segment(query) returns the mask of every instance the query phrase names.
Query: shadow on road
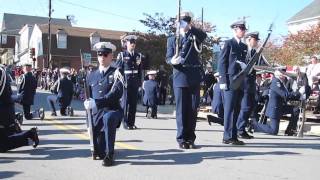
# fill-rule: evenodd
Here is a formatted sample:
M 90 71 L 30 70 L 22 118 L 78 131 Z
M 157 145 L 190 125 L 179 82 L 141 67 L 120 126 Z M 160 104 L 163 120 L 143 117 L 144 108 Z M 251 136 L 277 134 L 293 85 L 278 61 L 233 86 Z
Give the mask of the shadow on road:
M 13 171 L 0 171 L 0 179 L 4 179 L 11 178 L 18 174 L 21 174 L 23 172 Z
M 177 131 L 177 129 L 162 128 L 140 128 L 137 130 L 152 130 L 167 131 Z M 196 132 L 223 132 L 223 130 L 215 130 L 212 129 L 208 130 L 196 130 Z
M 184 153 L 179 150 L 169 150 L 155 151 L 133 150 L 123 152 L 121 151 L 117 153 L 119 154 L 116 158 L 121 160 L 116 160 L 116 165 L 124 164 L 139 165 L 186 165 L 197 164 L 201 163 L 204 159 L 217 159 L 240 160 L 245 160 L 250 159 L 247 157 L 254 156 L 260 156 L 260 160 L 265 155 L 298 155 L 299 153 L 284 151 L 257 152 L 247 151 L 224 151 L 202 152 L 196 152 Z
M 32 156 L 24 157 L 2 157 L 3 159 L 8 160 L 15 160 L 13 161 L 22 160 L 59 160 L 63 159 L 82 158 L 87 158 L 91 156 L 91 153 L 89 149 L 73 149 L 70 147 L 60 147 L 62 146 L 57 147 L 53 146 L 49 147 L 43 147 L 39 146 L 39 148 L 19 151 L 20 150 L 10 151 L 6 153 L 11 154 L 16 154 L 14 153 L 24 154 L 28 154 Z M 57 144 L 56 141 L 55 144 Z M 69 141 L 68 144 L 70 143 Z
M 35 127 L 44 126 L 57 125 L 61 125 L 61 123 L 49 123 L 51 124 L 47 123 L 30 123 L 26 124 L 23 124 L 23 126 L 28 126 Z M 74 125 L 76 126 L 81 125 L 85 125 L 86 123 L 87 122 L 79 123 L 65 123 L 64 121 L 63 125 Z

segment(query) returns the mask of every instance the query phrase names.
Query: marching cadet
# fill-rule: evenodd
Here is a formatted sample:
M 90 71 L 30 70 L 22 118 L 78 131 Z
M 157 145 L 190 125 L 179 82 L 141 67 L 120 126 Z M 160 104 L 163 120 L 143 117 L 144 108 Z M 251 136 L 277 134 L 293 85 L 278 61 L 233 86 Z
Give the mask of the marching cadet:
M 234 23 L 230 26 L 233 30 L 234 36 L 232 39 L 226 40 L 223 48 L 221 51 L 220 56 L 218 60 L 218 67 L 219 75 L 221 76 L 220 81 L 220 87 L 224 92 L 224 128 L 223 143 L 226 144 L 240 145 L 244 145 L 243 141 L 238 140 L 237 135 L 237 129 L 236 125 L 237 119 L 239 114 L 242 95 L 242 87 L 235 89 L 230 88 L 230 86 L 233 82 L 233 78 L 243 69 L 246 67 L 245 60 L 247 53 L 247 46 L 240 39 L 244 37 L 246 30 L 245 22 L 242 20 Z
M 54 103 L 56 102 L 59 104 L 60 108 L 60 113 L 62 116 L 66 116 L 67 115 L 66 110 L 68 106 L 70 106 L 73 96 L 73 84 L 71 80 L 69 79 L 68 78 L 68 74 L 70 74 L 70 70 L 69 69 L 65 67 L 60 69 L 60 77 L 54 84 L 51 88 L 51 91 L 56 95 L 51 95 L 47 97 L 47 101 L 52 113 L 50 114 L 53 116 L 57 116 L 55 107 Z
M 120 99 L 122 95 L 123 91 L 123 85 L 124 81 L 122 76 L 119 70 L 111 66 L 112 61 L 113 57 L 113 52 L 117 49 L 112 43 L 108 42 L 100 42 L 94 45 L 94 47 L 97 51 L 98 60 L 99 64 L 99 68 L 88 75 L 87 79 L 87 83 L 89 88 L 91 98 L 85 101 L 84 105 L 87 110 L 92 110 L 93 122 L 94 128 L 93 126 L 94 139 L 93 139 L 97 155 L 103 160 L 102 165 L 105 166 L 111 166 L 113 163 L 114 148 L 116 133 L 116 129 L 120 124 L 123 117 L 123 111 L 120 105 Z
M 253 121 L 253 128 L 255 132 L 262 132 L 267 133 L 273 135 L 277 135 L 279 130 L 280 118 L 285 114 L 290 114 L 290 123 L 288 124 L 294 124 L 298 121 L 299 115 L 299 109 L 293 108 L 293 106 L 287 105 L 288 100 L 294 99 L 295 100 L 300 98 L 300 94 L 301 94 L 305 93 L 300 90 L 298 91 L 300 92 L 289 92 L 287 88 L 286 88 L 284 84 L 285 76 L 280 70 L 276 70 L 270 86 L 270 91 L 269 100 L 267 105 L 266 114 L 270 119 L 270 124 L 262 124 L 255 121 Z
M 159 89 L 157 81 L 155 81 L 155 76 L 157 72 L 155 71 L 150 71 L 146 74 L 148 74 L 148 80 L 146 80 L 143 84 L 144 95 L 143 99 L 143 103 L 146 107 L 146 113 L 147 113 L 146 117 L 149 117 L 149 115 L 153 118 L 157 119 L 157 108 L 159 93 Z M 149 108 L 151 108 L 151 113 L 149 113 Z
M 34 102 L 34 97 L 36 93 L 37 83 L 37 81 L 35 77 L 33 76 L 32 71 L 32 65 L 27 63 L 25 63 L 23 68 L 24 74 L 22 74 L 19 78 L 17 88 L 18 95 L 22 96 L 20 103 L 23 107 L 23 110 L 25 119 L 29 120 L 36 116 L 38 116 L 37 113 L 38 112 L 30 113 L 31 104 L 32 106 Z
M 167 45 L 166 62 L 173 66 L 173 83 L 176 106 L 177 135 L 176 138 L 180 148 L 185 149 L 196 148 L 194 142 L 196 138 L 195 131 L 196 126 L 197 110 L 199 106 L 200 96 L 200 91 L 201 73 L 203 70 L 198 56 L 201 51 L 200 46 L 207 36 L 207 34 L 201 30 L 194 27 L 191 22 L 192 18 L 192 12 L 183 12 L 180 16 L 181 21 L 176 23 L 180 23 L 180 29 L 178 29 L 182 37 L 180 43 L 179 49 L 176 49 L 176 37 L 169 37 L 167 41 Z
M 211 122 L 216 123 L 217 123 L 223 126 L 224 121 L 224 117 L 223 100 L 223 92 L 220 88 L 219 83 L 220 79 L 219 77 L 219 73 L 218 72 L 214 74 L 214 75 L 217 81 L 218 82 L 213 85 L 213 98 L 211 104 L 212 108 L 212 112 L 216 114 L 217 114 L 218 117 L 217 117 L 210 115 L 207 116 L 208 122 L 210 126 L 211 124 Z
M 38 133 L 36 128 L 31 128 L 30 130 L 22 132 L 17 132 L 15 128 L 15 116 L 14 103 L 12 99 L 12 91 L 9 78 L 4 69 L 0 65 L 0 112 L 1 116 L 0 121 L 0 153 L 6 152 L 9 150 L 28 145 L 30 140 L 33 142 L 34 149 L 39 143 Z
M 125 76 L 125 81 L 128 88 L 124 89 L 122 100 L 122 107 L 124 110 L 124 121 L 123 125 L 125 129 L 133 130 L 137 128 L 135 124 L 135 119 L 138 97 L 138 90 L 141 85 L 142 78 L 142 54 L 135 51 L 136 43 L 137 36 L 133 35 L 129 35 L 123 38 L 126 43 L 126 50 L 118 54 L 117 59 L 116 65 L 121 71 Z
M 254 137 L 248 134 L 245 129 L 246 128 L 248 124 L 249 118 L 253 110 L 255 102 L 256 86 L 256 71 L 252 69 L 252 72 L 247 75 L 244 81 L 243 86 L 243 93 L 241 101 L 241 107 L 239 115 L 237 122 L 237 126 L 238 136 L 241 138 L 246 139 L 250 139 L 254 138 Z M 248 47 L 248 49 L 245 63 L 248 64 L 251 58 L 255 55 L 256 51 L 256 49 L 258 46 L 259 37 L 259 33 L 257 32 L 252 32 L 247 34 L 246 35 L 246 39 Z M 259 58 L 259 59 L 256 64 L 257 65 L 264 65 L 267 63 L 263 63 L 263 58 Z

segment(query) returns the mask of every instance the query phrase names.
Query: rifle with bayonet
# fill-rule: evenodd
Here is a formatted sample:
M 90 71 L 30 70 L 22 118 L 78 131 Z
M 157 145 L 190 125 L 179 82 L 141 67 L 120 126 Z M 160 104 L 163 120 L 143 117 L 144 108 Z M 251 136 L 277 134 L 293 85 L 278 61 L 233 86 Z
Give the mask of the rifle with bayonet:
M 259 59 L 271 35 L 273 23 L 271 23 L 269 29 L 268 28 L 268 33 L 267 37 L 264 42 L 262 46 L 259 49 L 249 61 L 249 62 L 246 67 L 247 68 L 242 69 L 240 73 L 239 73 L 234 77 L 230 86 L 233 90 L 237 90 L 240 86 L 241 84 L 244 80 L 247 75 L 251 72 L 253 67 Z
M 96 160 L 97 156 L 96 145 L 94 129 L 93 119 L 92 110 L 90 109 L 88 110 L 86 110 L 86 117 L 87 131 L 89 135 L 90 143 L 90 148 L 92 155 L 93 160 Z M 82 57 L 82 52 L 80 48 L 81 65 L 81 69 L 82 73 L 81 72 L 82 77 L 82 81 L 83 83 L 85 100 L 88 100 L 90 97 L 90 91 L 87 82 L 87 75 L 83 58 Z
M 180 28 L 181 12 L 181 0 L 177 0 L 178 2 L 178 9 L 177 16 L 176 31 L 176 35 L 175 33 L 176 39 L 175 38 L 176 43 L 175 41 L 176 45 L 175 43 L 176 46 L 175 51 L 176 49 L 175 56 L 176 57 L 178 57 L 180 54 Z

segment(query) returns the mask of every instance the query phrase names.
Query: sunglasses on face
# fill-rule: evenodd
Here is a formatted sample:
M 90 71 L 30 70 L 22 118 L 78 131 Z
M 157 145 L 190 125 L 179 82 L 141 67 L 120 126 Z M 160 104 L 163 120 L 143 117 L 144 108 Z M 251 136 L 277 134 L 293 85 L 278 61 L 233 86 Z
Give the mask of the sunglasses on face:
M 131 43 L 129 44 L 136 44 L 136 42 L 137 41 L 133 40 L 128 41 Z
M 106 53 L 100 52 L 96 55 L 101 56 L 107 57 L 109 53 Z
M 244 27 L 237 27 L 242 31 L 246 31 L 246 28 Z

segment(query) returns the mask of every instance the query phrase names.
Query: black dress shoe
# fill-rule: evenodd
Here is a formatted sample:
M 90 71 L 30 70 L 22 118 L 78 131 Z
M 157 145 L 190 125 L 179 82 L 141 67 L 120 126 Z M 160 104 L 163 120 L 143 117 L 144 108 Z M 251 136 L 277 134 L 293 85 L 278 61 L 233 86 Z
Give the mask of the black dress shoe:
M 235 145 L 245 145 L 245 143 L 244 142 L 237 139 L 233 140 L 232 144 Z
M 187 143 L 189 147 L 189 149 L 196 149 L 199 147 L 194 144 L 194 142 L 188 141 L 187 141 Z
M 183 143 L 179 143 L 179 148 L 182 149 L 189 149 L 189 144 L 185 142 L 181 142 Z
M 57 116 L 56 112 L 52 112 L 51 115 L 52 116 Z
M 248 134 L 248 133 L 244 131 L 243 133 L 239 133 L 238 136 L 239 137 L 243 139 L 252 139 L 255 137 Z
M 245 143 L 244 142 L 237 139 L 230 139 L 228 140 L 223 140 L 222 142 L 225 144 L 240 145 L 245 145 Z
M 36 148 L 38 146 L 39 142 L 38 134 L 37 129 L 38 128 L 31 128 L 30 131 L 30 138 L 33 142 L 33 147 Z
M 113 164 L 113 155 L 107 154 L 104 158 L 102 162 L 102 165 L 105 166 L 112 166 Z
M 224 124 L 223 119 L 221 119 L 221 118 L 210 115 L 207 115 L 207 117 L 209 125 L 211 125 L 211 123 L 215 123 L 219 124 L 223 126 Z
M 286 130 L 285 133 L 286 136 L 293 136 L 297 135 L 297 132 L 293 130 Z

